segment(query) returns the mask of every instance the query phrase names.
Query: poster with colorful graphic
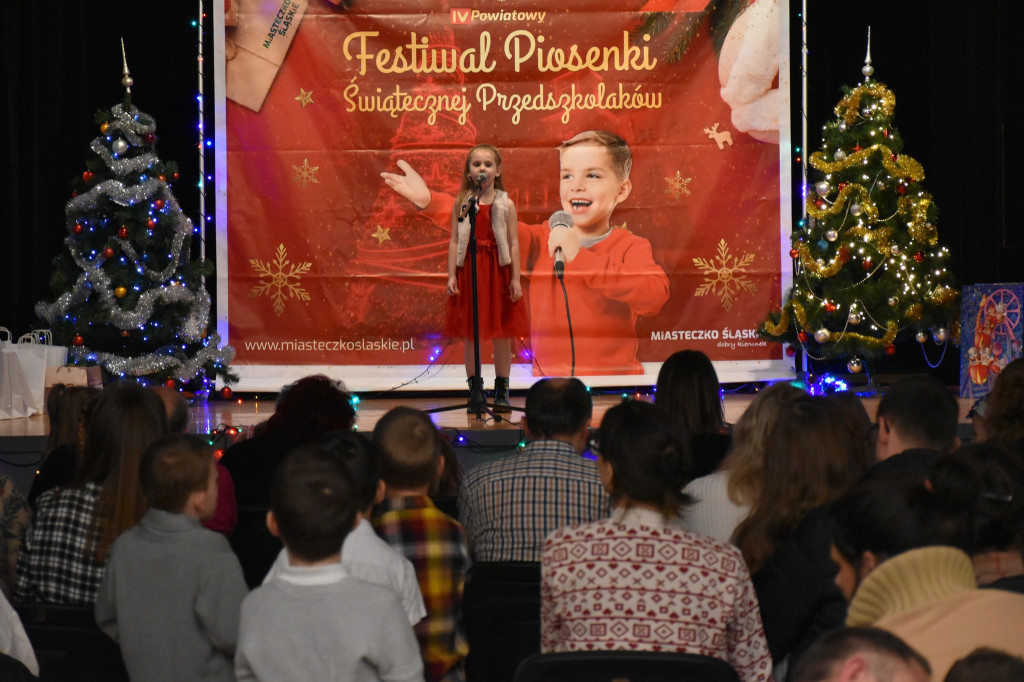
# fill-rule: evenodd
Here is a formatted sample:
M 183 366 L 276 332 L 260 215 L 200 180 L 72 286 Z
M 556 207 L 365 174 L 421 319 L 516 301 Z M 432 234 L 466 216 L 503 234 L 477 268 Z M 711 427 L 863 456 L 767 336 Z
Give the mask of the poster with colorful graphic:
M 788 17 L 776 0 L 655 0 L 535 2 L 484 0 L 471 8 L 447 2 L 396 0 L 227 0 L 215 18 L 220 79 L 217 136 L 217 222 L 218 332 L 235 347 L 240 390 L 271 390 L 312 371 L 339 377 L 353 390 L 463 388 L 463 341 L 444 336 L 451 198 L 458 191 L 468 151 L 479 142 L 493 144 L 501 151 L 504 184 L 518 212 L 524 303 L 530 311 L 530 333 L 513 339 L 512 387 L 531 384 L 535 376 L 575 373 L 594 386 L 653 384 L 662 361 L 681 348 L 701 349 L 714 361 L 723 382 L 767 379 L 793 372 L 779 345 L 758 340 L 754 329 L 789 286 L 790 169 Z M 562 296 L 547 250 L 548 217 L 569 205 L 561 194 L 560 143 L 588 130 L 608 131 L 626 140 L 632 153 L 631 189 L 610 215 L 608 237 L 565 268 L 567 311 L 540 301 Z M 429 187 L 429 205 L 422 209 L 383 181 L 382 172 L 404 176 L 408 167 Z M 650 253 L 651 267 L 630 269 L 612 242 Z M 484 343 L 481 361 L 491 363 L 490 344 Z
M 1012 361 L 1021 357 L 1024 344 L 1024 322 L 1021 315 L 1021 306 L 1024 299 L 1024 284 L 1018 283 L 964 285 L 961 296 L 961 350 L 960 397 L 978 398 L 988 394 L 992 389 L 1001 371 Z

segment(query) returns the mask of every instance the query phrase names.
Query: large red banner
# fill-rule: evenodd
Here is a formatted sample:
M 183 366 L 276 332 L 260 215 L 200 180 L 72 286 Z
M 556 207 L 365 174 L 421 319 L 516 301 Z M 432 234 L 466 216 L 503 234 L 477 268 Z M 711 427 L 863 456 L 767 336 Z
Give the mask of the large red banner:
M 788 95 L 785 20 L 773 0 L 724 3 L 652 1 L 543 3 L 493 0 L 468 9 L 443 2 L 287 0 L 227 0 L 224 15 L 225 124 L 218 133 L 227 192 L 218 209 L 218 330 L 234 346 L 242 390 L 270 390 L 313 370 L 335 374 L 356 391 L 401 386 L 432 389 L 463 385 L 461 340 L 444 337 L 451 196 L 458 191 L 467 154 L 476 143 L 494 144 L 502 153 L 502 177 L 519 216 L 524 299 L 530 314 L 530 333 L 513 340 L 513 386 L 538 374 L 568 374 L 561 348 L 575 351 L 577 373 L 603 385 L 651 383 L 662 361 L 679 348 L 698 348 L 714 360 L 724 381 L 783 375 L 790 367 L 777 347 L 757 339 L 754 330 L 769 309 L 778 305 L 785 285 L 788 236 Z M 648 249 L 652 267 L 628 269 L 597 247 L 565 268 L 574 339 L 542 300 L 557 291 L 546 243 L 547 217 L 561 208 L 559 143 L 587 130 L 609 131 L 625 139 L 632 152 L 631 192 L 611 213 L 609 239 Z M 382 180 L 382 172 L 406 176 L 402 160 L 430 189 L 430 205 L 422 210 Z

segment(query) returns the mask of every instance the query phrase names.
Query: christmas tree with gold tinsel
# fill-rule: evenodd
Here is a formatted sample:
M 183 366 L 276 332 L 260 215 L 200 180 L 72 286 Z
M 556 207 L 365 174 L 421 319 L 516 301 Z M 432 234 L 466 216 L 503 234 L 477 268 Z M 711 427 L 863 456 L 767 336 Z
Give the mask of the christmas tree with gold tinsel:
M 884 84 L 873 80 L 869 45 L 862 83 L 852 89 L 844 88 L 845 95 L 834 109 L 836 118 L 824 125 L 822 147 L 808 158 L 814 171 L 806 198 L 808 219 L 793 234 L 794 283 L 781 309 L 769 315 L 759 328 L 763 337 L 801 347 L 813 359 L 848 358 L 848 369 L 860 372 L 866 360 L 895 352 L 896 337 L 913 334 L 921 344 L 932 338 L 939 344 L 958 338 L 959 296 L 948 267 L 949 251 L 940 245 L 935 224 L 939 213 L 924 185 L 925 171 L 919 162 L 901 152 L 904 142 L 892 122 L 896 98 Z

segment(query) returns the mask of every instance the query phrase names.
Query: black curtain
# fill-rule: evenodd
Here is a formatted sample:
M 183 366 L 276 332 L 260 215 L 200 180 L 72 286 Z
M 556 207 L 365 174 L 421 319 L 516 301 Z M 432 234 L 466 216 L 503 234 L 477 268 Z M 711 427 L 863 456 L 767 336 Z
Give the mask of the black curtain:
M 0 323 L 18 334 L 35 327 L 34 302 L 49 297 L 50 260 L 64 247 L 64 205 L 70 197 L 70 179 L 83 171 L 89 142 L 98 132 L 92 114 L 122 100 L 120 37 L 124 37 L 133 79 L 133 104 L 156 118 L 159 155 L 180 165 L 181 178 L 173 189 L 186 214 L 198 221 L 197 101 L 197 2 L 164 2 L 63 0 L 58 3 L 20 3 L 16 27 L 3 40 L 3 128 L 7 136 L 0 165 L 3 220 L 0 261 Z M 950 0 L 861 0 L 855 3 L 808 0 L 809 90 L 809 150 L 819 147 L 821 126 L 842 94 L 839 87 L 859 83 L 870 24 L 875 77 L 891 87 L 897 98 L 895 121 L 905 140 L 905 152 L 921 161 L 927 174 L 925 183 L 940 209 L 939 236 L 951 252 L 952 267 L 961 283 L 1024 281 L 1024 232 L 1008 213 L 1021 186 L 1020 125 L 1010 118 L 1010 94 L 1022 91 L 1019 58 L 1007 40 L 1020 10 L 1008 0 L 991 0 L 976 6 Z M 789 2 L 793 41 L 794 139 L 799 139 L 800 1 Z M 926 369 L 913 340 L 886 367 L 898 371 Z M 943 364 L 946 375 L 956 384 L 954 351 Z

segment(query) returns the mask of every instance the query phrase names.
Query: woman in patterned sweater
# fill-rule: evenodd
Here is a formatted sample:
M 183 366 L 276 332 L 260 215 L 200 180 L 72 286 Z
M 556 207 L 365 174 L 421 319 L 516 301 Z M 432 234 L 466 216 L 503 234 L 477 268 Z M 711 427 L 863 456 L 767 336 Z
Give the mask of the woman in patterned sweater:
M 542 652 L 623 649 L 692 653 L 717 657 L 733 665 L 744 682 L 769 681 L 772 664 L 763 632 L 756 597 L 743 559 L 736 547 L 680 529 L 680 515 L 688 499 L 681 491 L 689 480 L 691 468 L 687 438 L 664 410 L 646 402 L 627 402 L 608 410 L 602 421 L 597 442 L 593 443 L 603 483 L 613 502 L 611 518 L 558 530 L 547 537 L 542 556 Z

